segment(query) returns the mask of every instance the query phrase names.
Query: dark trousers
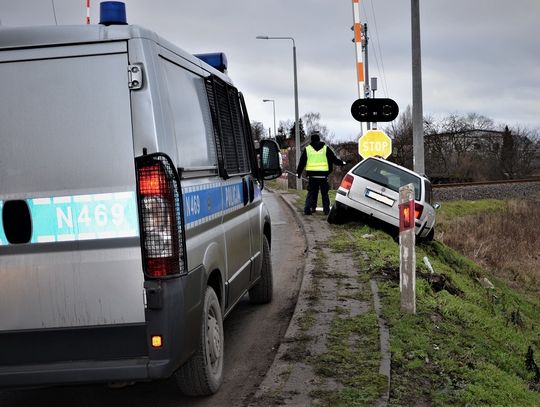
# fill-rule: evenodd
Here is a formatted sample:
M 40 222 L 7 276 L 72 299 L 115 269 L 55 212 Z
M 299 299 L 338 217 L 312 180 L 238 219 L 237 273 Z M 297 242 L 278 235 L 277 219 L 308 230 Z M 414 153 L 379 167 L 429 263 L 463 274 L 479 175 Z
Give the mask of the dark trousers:
M 308 182 L 308 192 L 306 198 L 304 210 L 305 213 L 310 213 L 312 210 L 312 208 L 316 208 L 319 189 L 320 189 L 322 199 L 324 213 L 328 213 L 330 208 L 330 203 L 328 194 L 329 190 L 329 186 L 327 177 L 315 178 L 317 177 L 309 177 Z

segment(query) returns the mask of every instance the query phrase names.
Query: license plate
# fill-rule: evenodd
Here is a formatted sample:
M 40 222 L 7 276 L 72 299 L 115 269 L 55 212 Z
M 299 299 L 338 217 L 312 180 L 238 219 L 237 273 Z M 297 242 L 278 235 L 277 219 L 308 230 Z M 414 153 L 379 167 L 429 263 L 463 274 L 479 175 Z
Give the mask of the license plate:
M 393 206 L 395 202 L 396 201 L 392 199 L 367 188 L 365 194 L 365 195 L 370 198 L 389 206 Z

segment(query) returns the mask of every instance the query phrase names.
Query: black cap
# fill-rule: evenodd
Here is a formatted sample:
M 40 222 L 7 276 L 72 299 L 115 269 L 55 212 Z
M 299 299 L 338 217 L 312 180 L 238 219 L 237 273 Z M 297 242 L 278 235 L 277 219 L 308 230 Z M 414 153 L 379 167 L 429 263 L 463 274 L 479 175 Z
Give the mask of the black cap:
M 311 142 L 320 142 L 320 133 L 318 131 L 314 131 L 311 135 Z

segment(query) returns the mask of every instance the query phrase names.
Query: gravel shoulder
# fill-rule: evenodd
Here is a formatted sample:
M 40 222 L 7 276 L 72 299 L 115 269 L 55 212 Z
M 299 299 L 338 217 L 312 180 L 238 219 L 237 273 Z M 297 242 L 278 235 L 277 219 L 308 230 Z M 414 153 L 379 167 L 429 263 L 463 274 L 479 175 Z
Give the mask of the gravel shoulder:
M 375 405 L 386 406 L 388 399 L 388 389 L 390 378 L 390 357 L 388 347 L 388 330 L 380 315 L 380 305 L 376 282 L 359 278 L 359 266 L 355 257 L 359 253 L 339 253 L 332 251 L 328 244 L 333 232 L 321 211 L 311 216 L 301 215 L 295 206 L 296 194 L 280 193 L 280 195 L 294 211 L 307 239 L 307 249 L 304 254 L 306 265 L 297 305 L 290 324 L 272 365 L 255 396 L 252 406 L 271 406 L 280 405 L 293 406 L 330 405 L 333 394 L 345 388 L 338 377 L 340 372 L 333 372 L 330 363 L 325 367 L 325 361 L 330 361 L 335 352 L 335 339 L 332 335 L 333 328 L 342 321 L 351 321 L 358 317 L 373 315 L 377 324 L 373 327 L 374 333 L 368 340 L 376 342 L 371 344 L 377 351 L 377 355 L 373 355 L 379 365 L 379 373 L 382 383 L 382 391 Z M 365 339 L 354 333 L 345 338 L 349 348 L 354 349 Z

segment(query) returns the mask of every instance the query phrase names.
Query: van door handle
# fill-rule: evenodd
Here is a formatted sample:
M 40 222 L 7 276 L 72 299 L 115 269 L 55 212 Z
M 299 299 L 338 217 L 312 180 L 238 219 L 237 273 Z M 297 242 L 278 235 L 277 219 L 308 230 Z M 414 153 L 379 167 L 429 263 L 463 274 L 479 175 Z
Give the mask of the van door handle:
M 245 207 L 248 204 L 249 200 L 249 195 L 250 195 L 248 183 L 245 177 L 243 179 L 242 177 L 242 181 L 243 199 L 243 203 Z
M 254 181 L 253 177 L 249 176 L 249 199 L 251 204 L 254 200 L 255 195 L 254 190 Z

